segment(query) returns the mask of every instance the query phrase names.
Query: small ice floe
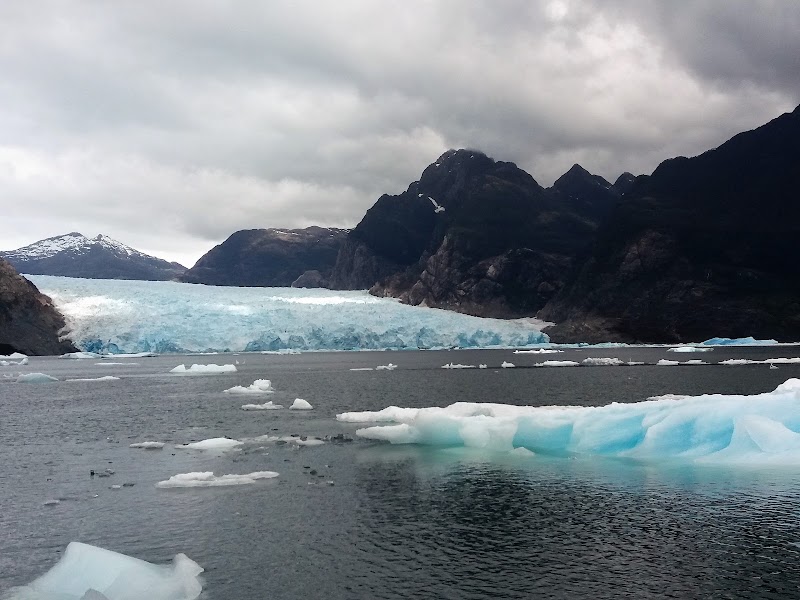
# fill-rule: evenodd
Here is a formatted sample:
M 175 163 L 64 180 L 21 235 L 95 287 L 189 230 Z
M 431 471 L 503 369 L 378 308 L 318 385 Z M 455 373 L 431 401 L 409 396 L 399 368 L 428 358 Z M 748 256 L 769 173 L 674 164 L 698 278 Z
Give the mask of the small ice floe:
M 289 436 L 275 436 L 267 434 L 267 435 L 260 436 L 247 441 L 254 442 L 269 442 L 279 444 L 285 444 L 306 447 L 317 446 L 324 445 L 325 441 L 319 438 L 311 436 L 302 436 L 294 434 Z
M 563 350 L 544 348 L 538 348 L 540 349 L 520 350 L 515 350 L 514 353 L 517 354 L 540 354 L 559 353 L 563 353 Z
M 480 369 L 484 369 L 488 368 L 488 365 L 482 363 L 478 365 L 479 370 Z
M 442 369 L 471 369 L 476 368 L 475 365 L 470 365 L 455 363 L 451 362 L 441 366 Z
M 671 347 L 666 351 L 677 353 L 685 353 L 708 352 L 713 351 L 714 347 L 705 347 L 687 346 Z
M 515 366 L 513 363 L 505 361 L 503 361 L 500 366 L 502 367 L 500 368 L 514 368 Z
M 6 367 L 9 366 L 24 366 L 29 364 L 29 359 L 23 356 L 20 360 L 0 360 L 0 366 Z
M 27 585 L 9 590 L 10 595 L 2 598 L 40 600 L 57 598 L 61 600 L 115 600 L 119 599 L 178 600 L 193 600 L 199 597 L 202 591 L 201 581 L 198 577 L 203 568 L 183 554 L 177 554 L 169 565 L 157 565 L 119 553 L 77 542 L 70 542 L 59 562 L 43 575 Z
M 536 363 L 532 366 L 539 367 L 574 367 L 581 365 L 578 362 L 569 360 L 561 361 L 552 360 L 548 360 L 540 363 Z
M 27 358 L 27 355 L 17 352 L 13 352 L 13 353 L 6 355 L 0 355 L 0 359 L 4 360 L 8 360 L 13 359 L 15 360 Z
M 237 370 L 236 366 L 232 364 L 226 364 L 222 365 L 212 364 L 205 365 L 197 364 L 192 364 L 188 369 L 183 363 L 170 370 L 170 373 L 176 375 L 201 375 L 218 374 L 236 372 Z
M 241 409 L 246 411 L 251 410 L 275 410 L 282 409 L 284 405 L 275 404 L 271 401 L 261 404 L 245 404 L 241 406 Z
M 60 504 L 60 500 L 56 499 L 50 499 L 43 502 L 44 507 L 45 506 L 55 506 L 59 504 Z
M 312 410 L 313 406 L 307 401 L 301 398 L 296 398 L 293 403 L 290 407 L 290 410 Z
M 64 359 L 95 359 L 102 358 L 102 354 L 91 352 L 71 352 L 59 356 L 59 358 Z
M 621 359 L 617 358 L 611 358 L 601 357 L 597 358 L 589 357 L 580 362 L 584 366 L 619 366 L 625 364 Z
M 388 363 L 387 365 L 378 365 L 375 370 L 393 370 L 397 368 L 397 365 L 396 365 L 392 363 Z
M 719 362 L 719 364 L 735 366 L 761 364 L 800 364 L 800 357 L 780 357 L 778 358 L 771 358 L 763 360 L 741 359 L 727 359 Z
M 19 383 L 44 383 L 57 382 L 58 379 L 49 375 L 42 373 L 34 373 L 21 374 L 17 377 L 16 382 Z
M 769 369 L 774 370 L 779 368 L 773 363 L 775 362 L 770 362 L 769 365 Z
M 203 450 L 216 450 L 220 451 L 229 450 L 237 447 L 243 445 L 243 442 L 233 439 L 221 437 L 202 440 L 197 442 L 185 444 L 175 446 L 176 449 Z
M 105 359 L 114 358 L 112 359 L 127 358 L 137 358 L 156 357 L 160 354 L 153 352 L 139 352 L 137 353 L 129 353 L 107 354 L 102 355 L 101 358 Z
M 165 444 L 163 442 L 151 441 L 147 441 L 143 442 L 134 443 L 129 445 L 130 448 L 134 448 L 148 450 L 159 450 L 163 448 Z
M 96 378 L 80 378 L 68 379 L 65 381 L 76 382 L 100 382 L 117 381 L 121 378 L 113 376 L 103 376 Z
M 669 360 L 665 359 L 661 359 L 655 364 L 658 366 L 676 366 L 680 364 L 680 362 L 678 361 Z
M 372 367 L 361 367 L 359 368 L 351 368 L 348 370 L 353 371 L 372 371 L 375 369 Z
M 271 393 L 275 392 L 274 388 L 272 387 L 271 380 L 267 379 L 256 379 L 251 385 L 246 387 L 242 386 L 237 386 L 224 390 L 223 393 L 238 394 L 258 394 Z
M 709 363 L 702 360 L 696 359 L 692 359 L 694 360 L 688 360 L 681 363 L 680 364 L 689 366 L 704 365 L 708 365 Z
M 132 366 L 138 366 L 140 363 L 130 362 L 113 362 L 109 361 L 107 362 L 93 363 L 97 366 L 127 366 L 125 367 Z
M 537 456 L 534 452 L 524 447 L 520 446 L 520 447 L 515 448 L 509 452 L 510 455 L 519 457 L 524 458 L 529 458 Z
M 155 485 L 160 488 L 215 487 L 254 484 L 258 480 L 278 477 L 279 473 L 272 471 L 262 471 L 245 474 L 228 474 L 217 476 L 210 472 L 193 472 L 174 475 L 167 480 L 161 481 Z

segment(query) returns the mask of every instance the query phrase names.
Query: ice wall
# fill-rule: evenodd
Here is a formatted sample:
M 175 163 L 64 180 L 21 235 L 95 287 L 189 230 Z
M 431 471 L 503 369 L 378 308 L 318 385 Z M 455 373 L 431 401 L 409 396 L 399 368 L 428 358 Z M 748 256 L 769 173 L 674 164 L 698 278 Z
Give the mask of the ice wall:
M 166 282 L 95 280 L 46 276 L 28 276 L 41 291 L 51 297 L 68 321 L 68 337 L 83 350 L 95 352 L 153 352 L 319 350 L 400 349 L 467 347 L 521 347 L 547 342 L 548 338 L 529 322 L 478 318 L 442 310 L 403 305 L 393 299 L 377 298 L 365 292 L 344 292 L 316 289 L 219 287 Z
M 484 403 L 456 403 L 443 408 L 407 408 L 391 407 L 375 412 L 354 412 L 337 415 L 339 421 L 361 423 L 392 423 L 357 430 L 357 435 L 363 438 L 402 444 L 410 443 L 445 446 L 464 446 L 495 451 L 509 451 L 518 448 L 545 454 L 585 454 L 644 459 L 676 459 L 715 463 L 789 464 L 800 467 L 800 379 L 790 379 L 771 392 L 751 396 L 729 395 L 705 395 L 694 397 L 666 396 L 637 403 L 615 403 L 598 407 L 550 406 L 534 407 Z

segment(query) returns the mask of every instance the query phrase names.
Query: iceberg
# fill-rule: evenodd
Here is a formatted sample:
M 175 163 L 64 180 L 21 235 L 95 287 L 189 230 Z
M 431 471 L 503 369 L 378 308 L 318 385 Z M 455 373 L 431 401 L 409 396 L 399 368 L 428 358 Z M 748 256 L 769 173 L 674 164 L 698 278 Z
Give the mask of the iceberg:
M 129 445 L 130 448 L 135 448 L 149 450 L 158 450 L 164 448 L 164 442 L 146 441 L 142 442 L 134 443 Z
M 441 366 L 442 369 L 471 369 L 476 368 L 475 365 L 469 365 L 451 362 Z
M 775 345 L 779 343 L 774 339 L 762 340 L 758 340 L 751 337 L 738 338 L 716 337 L 703 341 L 702 344 L 706 346 L 720 346 L 741 345 L 756 346 Z
M 15 381 L 18 383 L 44 383 L 57 382 L 58 379 L 49 375 L 42 373 L 35 372 L 35 373 L 20 374 Z
M 220 437 L 218 438 L 212 438 L 191 443 L 179 445 L 174 447 L 178 449 L 201 450 L 229 450 L 237 447 L 243 445 L 243 442 L 233 439 Z
M 271 401 L 267 402 L 262 404 L 245 404 L 241 406 L 241 410 L 275 410 L 282 409 L 283 405 L 275 404 Z
M 197 364 L 193 364 L 187 369 L 185 365 L 181 364 L 170 370 L 170 373 L 174 375 L 203 375 L 218 374 L 236 372 L 237 370 L 236 366 L 232 364 L 226 364 L 222 365 L 212 364 L 205 365 Z
M 293 403 L 290 407 L 290 410 L 312 410 L 313 406 L 309 402 L 305 400 L 300 398 L 296 398 Z
M 98 359 L 103 357 L 100 353 L 79 351 L 77 352 L 72 352 L 60 355 L 59 358 L 64 359 Z
M 200 487 L 216 487 L 253 484 L 258 480 L 278 477 L 279 473 L 272 471 L 261 471 L 244 474 L 229 474 L 216 476 L 211 472 L 194 472 L 179 474 L 172 476 L 167 480 L 161 481 L 155 485 L 159 488 L 177 488 Z
M 29 277 L 42 292 L 50 296 L 67 321 L 66 335 L 81 351 L 107 354 L 153 352 L 161 353 L 316 350 L 411 349 L 425 348 L 526 347 L 550 342 L 540 330 L 541 325 L 524 320 L 485 319 L 438 309 L 405 305 L 391 299 L 372 296 L 367 291 L 334 291 L 322 289 L 221 287 L 167 282 L 81 279 L 38 275 Z
M 275 391 L 271 384 L 271 380 L 265 379 L 256 379 L 251 385 L 246 387 L 242 386 L 236 386 L 222 391 L 225 393 L 236 394 L 257 394 L 272 393 Z
M 729 465 L 787 465 L 800 468 L 800 379 L 789 379 L 773 391 L 754 395 L 738 395 L 664 396 L 635 403 L 613 403 L 603 406 L 547 406 L 541 407 L 459 402 L 445 407 L 415 408 L 389 407 L 380 411 L 342 413 L 336 416 L 341 422 L 379 424 L 355 431 L 363 439 L 381 440 L 396 444 L 422 444 L 438 446 L 463 446 L 503 452 L 524 448 L 536 454 L 565 455 L 593 455 L 651 460 L 677 460 Z
M 390 362 L 386 365 L 378 365 L 375 370 L 393 370 L 397 368 L 397 365 L 394 364 Z
M 503 361 L 500 366 L 502 367 L 500 368 L 513 368 L 516 366 L 512 363 L 507 361 Z
M 581 365 L 586 366 L 619 366 L 625 364 L 621 359 L 613 357 L 590 357 L 581 361 Z
M 1 355 L 0 353 L 0 359 L 23 359 L 27 358 L 27 355 L 17 352 L 13 352 L 13 353 L 6 355 Z
M 551 360 L 547 360 L 540 363 L 535 363 L 534 366 L 539 367 L 572 367 L 581 365 L 578 362 L 569 360 L 561 361 Z
M 24 366 L 29 364 L 29 359 L 26 357 L 24 357 L 17 361 L 11 360 L 0 360 L 0 366 Z
M 668 348 L 667 352 L 682 353 L 687 353 L 708 352 L 713 350 L 713 347 L 682 346 L 674 347 Z
M 157 565 L 116 552 L 78 542 L 71 542 L 67 547 L 60 561 L 46 573 L 26 586 L 12 589 L 8 595 L 3 596 L 3 600 L 143 600 L 193 600 L 201 594 L 203 588 L 198 575 L 205 570 L 184 554 L 177 554 L 169 565 Z
M 72 382 L 99 382 L 116 381 L 120 379 L 119 377 L 111 376 L 104 376 L 96 378 L 77 378 L 67 379 L 67 381 Z

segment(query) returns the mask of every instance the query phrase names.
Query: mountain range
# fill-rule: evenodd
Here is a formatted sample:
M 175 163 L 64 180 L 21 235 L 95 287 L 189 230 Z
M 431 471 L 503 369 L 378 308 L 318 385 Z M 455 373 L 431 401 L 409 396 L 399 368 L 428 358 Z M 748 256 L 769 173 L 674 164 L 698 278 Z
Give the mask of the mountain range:
M 335 289 L 369 289 L 372 294 L 396 297 L 406 303 L 447 309 L 476 315 L 508 318 L 535 315 L 558 324 L 545 330 L 553 341 L 686 342 L 714 336 L 773 338 L 788 341 L 800 339 L 800 107 L 756 129 L 737 135 L 720 146 L 693 158 L 679 157 L 663 161 L 651 175 L 621 174 L 613 184 L 575 164 L 548 189 L 511 162 L 496 161 L 476 150 L 450 150 L 442 155 L 399 195 L 382 195 L 353 230 L 313 227 L 305 229 L 259 229 L 238 231 L 205 255 L 190 269 L 148 256 L 103 236 L 90 239 L 74 232 L 0 255 L 24 272 L 90 277 L 165 279 L 220 285 L 329 287 Z

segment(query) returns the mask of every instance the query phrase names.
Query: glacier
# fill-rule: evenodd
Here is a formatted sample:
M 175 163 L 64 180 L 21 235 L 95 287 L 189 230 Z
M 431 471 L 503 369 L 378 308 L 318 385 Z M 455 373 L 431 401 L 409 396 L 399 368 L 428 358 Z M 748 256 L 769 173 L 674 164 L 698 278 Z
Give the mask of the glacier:
M 44 293 L 50 296 L 67 321 L 66 336 L 84 352 L 105 353 L 132 353 L 147 352 L 170 353 L 239 351 L 409 349 L 430 348 L 529 347 L 549 342 L 548 337 L 527 320 L 510 321 L 475 317 L 444 310 L 404 305 L 393 299 L 374 297 L 363 291 L 334 291 L 321 289 L 217 287 L 182 283 L 118 280 L 97 280 L 35 275 L 25 275 Z
M 458 402 L 445 407 L 413 408 L 389 407 L 380 411 L 338 413 L 337 421 L 374 424 L 356 431 L 360 438 L 385 441 L 395 444 L 418 444 L 438 446 L 460 446 L 502 452 L 523 448 L 537 454 L 561 455 L 592 455 L 649 460 L 685 460 L 701 463 L 737 465 L 783 465 L 800 466 L 800 379 L 789 379 L 773 391 L 754 395 L 736 395 L 664 396 L 635 403 L 613 403 L 598 407 L 575 406 L 518 406 L 490 403 Z
M 183 554 L 175 555 L 171 565 L 157 565 L 116 552 L 78 542 L 71 542 L 67 547 L 61 560 L 46 573 L 26 586 L 11 589 L 8 594 L 2 596 L 3 600 L 140 600 L 193 600 L 202 593 L 202 585 L 198 576 L 204 569 Z

